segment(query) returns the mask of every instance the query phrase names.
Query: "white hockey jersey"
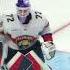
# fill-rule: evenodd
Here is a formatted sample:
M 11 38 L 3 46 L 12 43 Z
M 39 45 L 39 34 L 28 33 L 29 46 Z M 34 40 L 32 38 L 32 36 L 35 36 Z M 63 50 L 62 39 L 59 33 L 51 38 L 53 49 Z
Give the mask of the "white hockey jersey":
M 36 11 L 32 11 L 31 14 L 32 17 L 28 24 L 22 24 L 19 20 L 16 14 L 6 15 L 5 14 L 2 18 L 3 23 L 1 29 L 2 27 L 1 32 L 3 30 L 5 34 L 8 34 L 13 42 L 20 46 L 22 45 L 26 46 L 25 45 L 27 46 L 33 43 L 38 37 L 40 34 L 45 40 L 49 40 L 47 39 L 52 40 L 51 34 L 49 26 L 49 23 L 46 18 L 43 17 L 41 13 Z
M 7 58 L 8 58 L 7 61 L 9 61 L 12 57 L 10 56 L 15 56 L 10 54 L 10 53 L 14 53 L 14 55 L 16 51 L 20 49 L 24 49 L 20 51 L 22 52 L 25 48 L 26 49 L 29 48 L 38 38 L 40 35 L 44 40 L 45 41 L 52 41 L 52 34 L 49 27 L 49 23 L 47 19 L 39 12 L 35 11 L 31 11 L 31 16 L 32 18 L 30 20 L 28 24 L 22 24 L 19 20 L 17 14 L 5 15 L 2 16 L 0 20 L 1 21 L 0 24 L 0 33 L 3 33 L 6 37 L 8 40 L 5 41 L 7 41 L 5 46 L 7 46 L 4 48 L 3 49 L 4 52 L 3 55 L 4 56 L 4 53 L 8 53 L 9 54 L 5 54 L 6 56 L 7 57 L 2 57 L 3 59 Z M 43 54 L 41 48 L 42 47 L 34 47 L 38 49 L 34 49 L 34 50 L 43 61 L 44 59 Z M 9 46 L 11 48 L 12 52 L 8 52 L 7 48 L 6 47 Z M 5 60 L 1 60 L 3 61 Z M 25 54 L 25 51 L 24 52 Z

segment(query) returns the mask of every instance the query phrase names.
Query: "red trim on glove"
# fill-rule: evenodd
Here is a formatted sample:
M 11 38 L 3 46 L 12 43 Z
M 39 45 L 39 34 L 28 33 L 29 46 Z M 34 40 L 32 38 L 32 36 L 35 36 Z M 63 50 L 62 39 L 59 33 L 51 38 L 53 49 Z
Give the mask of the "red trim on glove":
M 53 41 L 52 34 L 44 34 L 46 35 L 42 35 L 42 36 L 44 40 L 44 42 L 49 41 Z

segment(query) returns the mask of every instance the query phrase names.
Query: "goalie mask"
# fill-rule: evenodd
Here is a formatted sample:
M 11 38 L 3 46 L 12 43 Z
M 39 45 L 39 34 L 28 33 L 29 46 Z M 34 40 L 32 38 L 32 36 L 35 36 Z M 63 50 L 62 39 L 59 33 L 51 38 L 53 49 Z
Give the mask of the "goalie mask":
M 18 0 L 17 5 L 16 3 L 17 9 L 17 14 L 21 23 L 24 23 L 26 19 L 30 12 L 31 4 L 30 6 L 29 0 Z

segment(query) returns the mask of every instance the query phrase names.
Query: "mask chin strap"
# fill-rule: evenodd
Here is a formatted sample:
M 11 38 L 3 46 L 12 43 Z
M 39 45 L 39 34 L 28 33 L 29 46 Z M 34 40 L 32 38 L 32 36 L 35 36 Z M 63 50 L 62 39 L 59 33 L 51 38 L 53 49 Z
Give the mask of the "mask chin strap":
M 21 24 L 28 24 L 29 22 L 32 18 L 32 16 L 30 12 L 29 14 L 26 18 L 24 23 Z M 18 18 L 19 20 L 19 15 Z

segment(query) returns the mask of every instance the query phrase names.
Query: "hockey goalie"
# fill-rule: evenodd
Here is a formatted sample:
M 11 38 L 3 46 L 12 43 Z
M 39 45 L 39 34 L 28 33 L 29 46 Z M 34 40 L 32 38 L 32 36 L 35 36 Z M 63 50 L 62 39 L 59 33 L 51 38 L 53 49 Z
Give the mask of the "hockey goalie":
M 46 59 L 49 60 L 53 58 L 55 54 L 55 48 L 52 37 L 52 33 L 51 33 L 48 20 L 42 15 L 43 14 L 37 11 L 33 11 L 31 8 L 31 5 L 29 1 L 30 0 L 18 0 L 16 4 L 16 10 L 17 10 L 16 14 L 12 14 L 8 15 L 8 14 L 0 16 L 0 47 L 1 51 L 0 52 L 0 64 L 1 68 L 5 66 L 4 65 L 6 66 L 9 61 L 14 57 L 17 52 L 19 52 L 23 54 L 24 55 L 28 54 L 29 52 L 33 50 L 36 54 L 42 61 L 44 64 Z M 43 38 L 43 42 L 42 40 Z M 28 58 L 27 56 L 26 58 Z M 13 70 L 15 70 L 14 68 Z M 27 70 L 26 68 L 25 70 Z

